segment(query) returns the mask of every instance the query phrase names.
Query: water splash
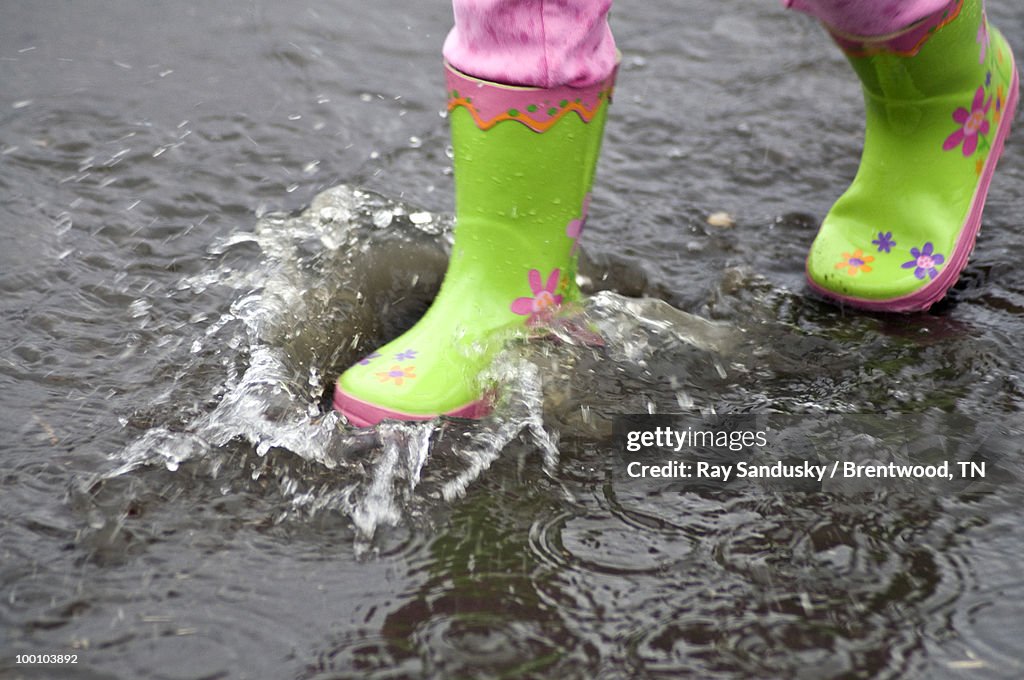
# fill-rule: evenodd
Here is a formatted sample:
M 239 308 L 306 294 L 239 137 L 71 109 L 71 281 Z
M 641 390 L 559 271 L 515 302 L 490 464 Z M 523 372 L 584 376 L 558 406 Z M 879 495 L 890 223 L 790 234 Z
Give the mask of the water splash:
M 307 210 L 295 216 L 273 214 L 262 217 L 251 232 L 236 232 L 210 247 L 211 270 L 183 280 L 178 289 L 197 295 L 226 287 L 230 304 L 218 315 L 203 317 L 188 342 L 189 356 L 176 374 L 193 392 L 162 394 L 151 407 L 161 414 L 183 402 L 211 403 L 177 425 L 158 415 L 140 419 L 155 422 L 114 458 L 105 478 L 120 477 L 147 466 L 174 471 L 188 464 L 219 483 L 222 494 L 239 485 L 269 480 L 280 499 L 274 506 L 272 522 L 336 512 L 348 517 L 364 550 L 379 527 L 398 524 L 412 508 L 457 500 L 501 455 L 512 442 L 520 440 L 539 453 L 542 466 L 550 475 L 558 469 L 560 425 L 576 429 L 580 421 L 569 414 L 582 409 L 591 428 L 608 435 L 609 418 L 594 418 L 591 404 L 581 406 L 580 395 L 594 395 L 590 382 L 608 384 L 607 371 L 633 372 L 641 385 L 658 361 L 714 363 L 723 374 L 719 357 L 736 344 L 736 331 L 678 310 L 659 300 L 626 298 L 606 290 L 590 297 L 573 317 L 555 326 L 548 338 L 516 340 L 500 354 L 484 378 L 503 387 L 494 416 L 474 424 L 444 419 L 415 424 L 389 423 L 363 431 L 349 427 L 324 399 L 331 377 L 382 339 L 412 323 L 438 289 L 451 241 L 451 219 L 408 207 L 375 194 L 340 186 L 321 193 Z M 225 480 L 227 469 L 244 469 L 246 474 Z M 407 308 L 391 303 L 398 298 L 413 301 Z

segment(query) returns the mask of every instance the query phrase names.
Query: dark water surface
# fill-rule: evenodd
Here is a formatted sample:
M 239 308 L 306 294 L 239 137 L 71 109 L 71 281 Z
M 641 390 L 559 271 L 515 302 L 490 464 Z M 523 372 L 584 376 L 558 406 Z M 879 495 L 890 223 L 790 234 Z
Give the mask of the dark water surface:
M 396 678 L 401 677 L 1024 678 L 1023 482 L 1024 328 L 1024 134 L 1011 139 L 994 185 L 976 252 L 951 301 L 922 316 L 891 318 L 842 312 L 807 295 L 801 266 L 816 225 L 856 170 L 861 128 L 860 90 L 846 64 L 815 24 L 768 1 L 621 1 L 613 21 L 625 57 L 587 231 L 588 318 L 605 336 L 605 347 L 581 345 L 571 334 L 516 344 L 494 368 L 507 387 L 505 401 L 491 420 L 347 429 L 323 404 L 325 389 L 351 359 L 414 321 L 440 283 L 451 217 L 451 173 L 438 53 L 451 14 L 446 2 L 7 2 L 0 11 L 0 436 L 4 452 L 0 506 L 0 678 Z M 1001 462 L 996 482 L 970 492 L 724 493 L 629 478 L 610 423 L 616 413 L 672 412 L 900 413 L 941 425 L 948 413 L 990 427 L 983 447 L 967 432 L 952 445 Z M 991 0 L 988 12 L 1019 52 L 1024 52 L 1024 11 L 1016 0 Z M 78 665 L 18 666 L 15 654 L 77 653 Z M 736 217 L 732 230 L 705 222 L 717 210 Z

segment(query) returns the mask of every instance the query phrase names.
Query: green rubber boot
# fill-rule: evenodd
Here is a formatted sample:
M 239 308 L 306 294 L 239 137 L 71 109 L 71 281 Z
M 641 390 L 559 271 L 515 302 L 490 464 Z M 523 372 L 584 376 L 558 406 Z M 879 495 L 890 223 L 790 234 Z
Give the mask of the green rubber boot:
M 989 185 L 1009 130 L 1018 100 L 1018 76 L 1012 52 L 1001 34 L 987 23 L 982 0 L 953 0 L 946 8 L 894 36 L 863 38 L 832 33 L 862 81 L 867 115 L 865 143 L 860 168 L 852 184 L 828 213 L 812 246 L 805 266 L 810 287 L 829 299 L 868 310 L 900 312 L 924 311 L 944 296 L 962 272 L 975 241 Z
M 489 413 L 491 391 L 478 378 L 510 335 L 545 323 L 559 306 L 578 297 L 575 275 L 576 246 L 583 228 L 614 77 L 587 88 L 543 89 L 505 86 L 472 78 L 446 67 L 455 174 L 456 222 L 451 258 L 440 292 L 425 316 L 406 333 L 373 352 L 341 374 L 335 390 L 334 405 L 355 426 L 369 426 L 384 419 L 425 420 L 441 414 L 475 418 Z

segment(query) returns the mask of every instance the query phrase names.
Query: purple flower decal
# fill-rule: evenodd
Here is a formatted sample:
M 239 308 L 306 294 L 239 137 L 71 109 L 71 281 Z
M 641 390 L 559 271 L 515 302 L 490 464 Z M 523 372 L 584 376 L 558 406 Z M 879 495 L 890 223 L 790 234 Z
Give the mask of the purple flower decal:
M 374 352 L 366 356 L 357 362 L 360 365 L 365 366 L 369 364 L 373 360 L 382 356 L 379 352 L 375 351 Z
M 945 141 L 943 145 L 944 151 L 951 151 L 963 143 L 962 152 L 965 157 L 971 156 L 977 148 L 979 135 L 988 135 L 990 127 L 987 117 L 992 101 L 991 96 L 986 103 L 984 87 L 978 87 L 970 111 L 962 107 L 957 109 L 952 116 L 955 121 L 963 126 L 951 134 Z
M 414 359 L 418 353 L 417 350 L 412 349 L 408 349 L 395 355 L 395 361 L 402 361 Z
M 896 245 L 896 243 L 892 236 L 892 231 L 888 232 L 879 232 L 877 239 L 873 240 L 872 244 L 876 245 L 878 252 L 890 253 L 892 247 Z
M 585 227 L 591 197 L 589 192 L 584 199 L 582 206 L 580 217 L 569 222 L 566 228 L 566 235 L 575 241 L 571 250 L 574 255 L 579 245 L 578 241 Z
M 511 303 L 511 311 L 518 315 L 528 316 L 525 324 L 530 325 L 544 321 L 561 303 L 564 296 L 554 293 L 557 289 L 561 272 L 557 267 L 548 276 L 546 283 L 542 281 L 542 274 L 534 268 L 529 271 L 528 278 L 533 297 L 519 297 Z
M 920 250 L 916 247 L 911 249 L 911 255 L 914 259 L 902 264 L 901 267 L 905 269 L 913 268 L 915 276 L 919 279 L 924 279 L 926 275 L 933 279 L 935 278 L 938 272 L 937 267 L 943 264 L 945 259 L 943 254 L 935 253 L 932 242 L 927 242 Z

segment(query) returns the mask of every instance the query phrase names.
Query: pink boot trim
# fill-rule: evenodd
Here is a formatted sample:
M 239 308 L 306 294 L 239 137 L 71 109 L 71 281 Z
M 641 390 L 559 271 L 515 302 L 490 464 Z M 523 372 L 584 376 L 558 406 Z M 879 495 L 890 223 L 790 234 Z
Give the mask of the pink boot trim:
M 342 413 L 351 424 L 357 427 L 370 427 L 386 419 L 392 419 L 404 421 L 427 421 L 442 415 L 473 419 L 483 418 L 491 412 L 491 395 L 486 395 L 480 399 L 442 414 L 413 414 L 386 408 L 360 399 L 348 394 L 336 386 L 333 399 L 333 408 Z
M 596 113 L 611 100 L 615 75 L 615 70 L 603 80 L 582 88 L 564 86 L 546 89 L 503 85 L 474 78 L 458 71 L 450 64 L 446 64 L 446 77 L 448 92 L 448 110 L 452 111 L 460 106 L 469 111 L 480 130 L 487 130 L 503 120 L 515 120 L 538 132 L 544 132 L 568 114 L 577 113 L 584 122 L 589 123 Z
M 982 215 L 990 184 L 998 161 L 1003 151 L 1019 101 L 1019 74 L 1014 64 L 1011 89 L 993 148 L 987 159 L 966 220 L 948 264 L 930 284 L 907 296 L 888 300 L 872 300 L 841 295 L 818 286 L 808 274 L 807 280 L 811 288 L 822 296 L 861 309 L 884 312 L 909 312 L 924 311 L 943 298 L 959 278 L 973 249 L 981 223 Z

